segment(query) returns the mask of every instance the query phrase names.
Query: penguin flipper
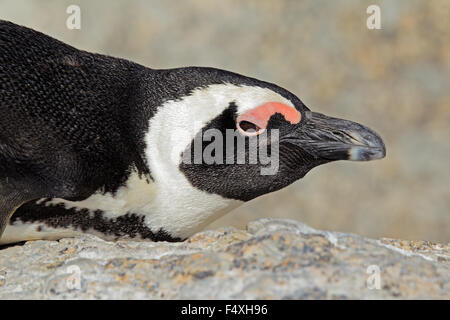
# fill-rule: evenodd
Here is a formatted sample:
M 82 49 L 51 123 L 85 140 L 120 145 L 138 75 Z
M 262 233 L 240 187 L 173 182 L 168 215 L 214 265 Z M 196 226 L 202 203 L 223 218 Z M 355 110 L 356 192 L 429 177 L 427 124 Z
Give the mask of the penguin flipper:
M 18 165 L 20 161 L 24 162 L 24 157 L 18 160 L 13 151 L 6 142 L 0 139 L 0 215 L 0 239 L 11 217 L 21 205 L 29 201 L 40 197 L 40 196 L 45 189 L 36 177 L 26 174 L 25 167 Z

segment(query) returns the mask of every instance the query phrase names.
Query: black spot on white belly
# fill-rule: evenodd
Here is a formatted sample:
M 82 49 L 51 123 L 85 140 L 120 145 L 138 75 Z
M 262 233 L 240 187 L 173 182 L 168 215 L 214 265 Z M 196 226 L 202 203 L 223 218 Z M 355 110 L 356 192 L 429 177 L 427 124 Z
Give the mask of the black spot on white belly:
M 172 237 L 169 233 L 162 229 L 155 232 L 146 226 L 144 222 L 144 216 L 133 213 L 128 213 L 113 219 L 104 217 L 104 212 L 100 210 L 93 211 L 86 209 L 67 209 L 63 204 L 51 205 L 47 206 L 44 204 L 52 199 L 45 200 L 38 203 L 32 202 L 27 203 L 18 208 L 9 221 L 12 226 L 15 222 L 32 223 L 41 223 L 46 226 L 54 228 L 66 228 L 84 232 L 91 230 L 104 234 L 106 236 L 111 236 L 117 239 L 123 237 L 148 239 L 154 241 L 164 241 L 175 242 L 185 240 L 178 237 Z

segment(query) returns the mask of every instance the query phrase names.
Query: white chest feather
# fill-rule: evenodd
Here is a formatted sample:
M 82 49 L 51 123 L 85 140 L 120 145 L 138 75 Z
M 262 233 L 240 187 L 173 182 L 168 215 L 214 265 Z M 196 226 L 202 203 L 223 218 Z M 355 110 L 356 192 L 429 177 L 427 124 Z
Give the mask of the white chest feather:
M 139 177 L 137 173 L 132 173 L 127 181 L 126 185 L 118 189 L 114 195 L 110 193 L 97 193 L 82 201 L 70 201 L 63 199 L 55 198 L 45 203 L 46 206 L 62 204 L 68 209 L 82 210 L 87 209 L 92 213 L 97 210 L 103 211 L 106 219 L 115 219 L 128 213 L 132 213 L 145 216 L 145 225 L 155 232 L 162 229 L 177 237 L 185 238 L 198 231 L 218 217 L 236 207 L 241 202 L 222 198 L 217 195 L 212 195 L 194 188 L 187 182 L 170 185 L 164 183 L 148 181 L 143 177 Z

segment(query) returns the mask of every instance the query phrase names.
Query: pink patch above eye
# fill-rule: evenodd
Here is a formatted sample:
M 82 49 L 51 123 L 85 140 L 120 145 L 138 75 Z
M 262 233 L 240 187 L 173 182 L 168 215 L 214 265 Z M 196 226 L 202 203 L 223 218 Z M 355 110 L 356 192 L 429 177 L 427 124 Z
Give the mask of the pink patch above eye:
M 301 113 L 294 108 L 279 102 L 269 102 L 248 111 L 241 115 L 237 119 L 237 125 L 242 121 L 247 121 L 252 123 L 256 125 L 262 129 L 266 129 L 268 122 L 272 115 L 278 113 L 284 116 L 285 120 L 290 122 L 292 124 L 296 124 L 300 122 L 301 118 Z

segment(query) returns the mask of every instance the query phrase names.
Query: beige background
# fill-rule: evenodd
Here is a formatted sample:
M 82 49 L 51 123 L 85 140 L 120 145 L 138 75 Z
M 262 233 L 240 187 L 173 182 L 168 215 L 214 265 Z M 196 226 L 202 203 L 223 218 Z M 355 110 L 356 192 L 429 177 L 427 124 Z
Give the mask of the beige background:
M 154 68 L 166 68 L 194 65 L 218 67 L 276 83 L 297 94 L 312 110 L 360 122 L 373 128 L 384 138 L 388 152 L 387 159 L 366 163 L 332 163 L 313 170 L 302 180 L 279 192 L 256 199 L 216 222 L 213 226 L 231 224 L 242 227 L 249 220 L 261 217 L 285 217 L 298 219 L 317 228 L 347 231 L 374 237 L 390 237 L 450 241 L 450 169 L 450 1 L 375 1 L 342 0 L 338 1 L 129 1 L 0 1 L 0 18 L 37 29 L 82 49 L 126 58 Z M 66 30 L 66 7 L 70 4 L 79 4 L 82 11 L 82 30 Z M 367 30 L 366 25 L 366 7 L 377 3 L 381 8 L 382 30 Z

